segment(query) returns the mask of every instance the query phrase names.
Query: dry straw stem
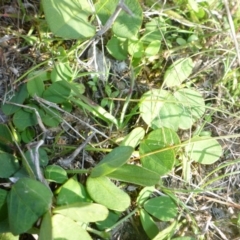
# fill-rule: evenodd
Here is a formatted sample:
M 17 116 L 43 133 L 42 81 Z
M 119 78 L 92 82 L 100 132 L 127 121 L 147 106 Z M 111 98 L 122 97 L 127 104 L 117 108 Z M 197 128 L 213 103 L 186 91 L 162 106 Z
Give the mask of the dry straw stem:
M 236 49 L 238 61 L 238 65 L 240 66 L 240 52 L 239 45 L 237 39 L 235 30 L 233 21 L 229 7 L 228 1 L 227 0 L 223 0 L 225 7 L 226 13 L 227 11 L 227 16 L 230 27 L 231 32 L 231 36 L 232 38 Z
M 105 138 L 108 139 L 109 137 L 89 124 L 85 122 L 79 118 L 67 112 L 62 109 L 56 104 L 48 101 L 44 99 L 37 96 L 34 96 L 34 98 L 37 102 L 43 106 L 45 106 L 46 108 L 46 106 L 54 108 L 61 112 L 65 113 L 66 115 L 71 116 L 71 117 L 76 119 L 77 120 L 82 124 L 89 128 L 90 129 L 94 132 L 99 134 Z

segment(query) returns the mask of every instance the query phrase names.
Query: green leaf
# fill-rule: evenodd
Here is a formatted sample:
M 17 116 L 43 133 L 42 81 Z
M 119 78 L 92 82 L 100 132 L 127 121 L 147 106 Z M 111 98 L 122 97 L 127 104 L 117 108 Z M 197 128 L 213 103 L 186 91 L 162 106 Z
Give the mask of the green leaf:
M 115 35 L 119 37 L 131 39 L 135 37 L 139 32 L 140 28 L 142 24 L 143 17 L 142 8 L 138 0 L 125 0 L 125 3 L 130 10 L 132 11 L 133 15 L 134 16 L 131 16 L 122 10 L 119 16 L 114 23 L 112 29 Z
M 191 26 L 194 27 L 195 25 L 190 21 L 189 21 L 181 15 L 175 11 L 171 10 L 166 10 L 165 12 L 164 10 L 164 15 L 165 15 L 169 18 L 182 24 L 187 26 Z
M 89 111 L 91 113 L 95 116 L 99 118 L 108 123 L 112 123 L 118 126 L 118 122 L 116 118 L 111 114 L 105 110 L 105 109 L 93 102 L 89 99 L 84 96 L 80 96 L 80 98 L 81 100 L 75 98 L 71 98 L 71 102 L 72 101 L 80 107 L 84 109 L 85 110 Z
M 154 41 L 160 41 L 162 40 L 163 32 L 166 31 L 165 22 L 162 18 L 158 17 L 154 17 L 156 18 L 152 18 L 150 22 L 146 23 L 145 29 L 146 27 L 146 29 L 143 36 L 141 37 L 141 41 L 143 41 L 145 43 L 150 43 Z
M 115 59 L 120 60 L 125 60 L 127 58 L 128 54 L 127 47 L 127 43 L 126 39 L 122 40 L 114 36 L 112 36 L 112 38 L 108 41 L 107 46 L 106 45 L 108 51 Z
M 199 10 L 197 1 L 193 0 L 188 0 L 188 4 L 193 11 L 198 12 Z
M 88 240 L 92 240 L 92 239 L 86 230 L 82 228 L 80 224 L 76 222 L 69 218 L 59 214 L 57 214 L 52 217 L 52 221 L 53 229 L 52 228 L 53 235 L 53 239 L 56 240 L 81 240 L 79 239 Z
M 52 127 L 56 127 L 62 122 L 62 118 L 58 110 L 57 110 L 53 108 L 49 107 L 44 109 L 45 113 L 41 114 L 41 118 L 43 122 L 46 126 Z
M 128 53 L 134 58 L 140 58 L 142 57 L 144 53 L 144 49 L 142 41 L 132 41 L 134 40 L 128 42 Z
M 69 113 L 71 112 L 73 108 L 73 104 L 69 102 L 65 102 L 61 104 L 61 108 L 65 111 Z
M 177 215 L 178 210 L 176 205 L 170 197 L 166 196 L 162 196 L 160 197 L 156 197 L 146 201 L 144 204 L 144 208 L 148 213 L 162 221 L 169 221 Z
M 101 1 L 97 1 L 95 5 L 96 13 L 101 21 L 102 24 L 104 25 L 107 21 L 109 18 L 113 13 L 116 8 L 118 1 L 116 0 L 108 1 L 110 0 L 99 0 Z
M 4 124 L 0 124 L 0 142 L 5 144 L 9 144 L 13 143 L 12 136 L 10 132 L 8 127 Z
M 28 92 L 27 89 L 26 84 L 22 84 L 20 87 L 19 91 L 13 97 L 10 101 L 12 103 L 22 104 L 28 96 Z M 5 104 L 2 106 L 2 110 L 5 115 L 10 115 L 18 111 L 21 107 L 8 103 L 9 104 Z
M 94 224 L 96 224 L 98 229 L 102 231 L 106 230 L 106 229 L 110 228 L 115 224 L 116 224 L 120 216 L 120 214 L 112 211 L 109 211 L 108 217 L 103 221 L 99 221 Z
M 9 222 L 7 217 L 6 219 L 5 219 L 2 221 L 0 221 L 0 233 L 7 233 L 11 231 L 9 226 Z
M 194 90 L 190 89 L 180 89 L 174 93 L 174 97 L 178 100 L 182 107 L 182 114 L 180 115 L 179 124 L 179 128 L 184 129 L 190 129 L 194 122 L 202 117 L 205 111 L 205 102 L 201 94 L 198 92 Z
M 159 40 L 155 40 L 150 43 L 149 44 L 145 50 L 146 57 L 147 56 L 149 56 L 147 57 L 157 55 L 160 49 L 161 43 Z
M 141 158 L 140 159 L 142 164 L 145 168 L 155 172 L 162 176 L 166 174 L 171 171 L 174 165 L 175 161 L 175 155 L 173 150 L 165 150 L 161 149 L 157 142 L 154 140 L 145 140 L 140 146 L 140 154 Z
M 198 36 L 193 34 L 194 35 L 189 36 L 187 40 L 188 42 L 193 43 L 199 40 Z
M 124 139 L 121 143 L 120 146 L 130 146 L 134 148 L 138 146 L 141 140 L 144 138 L 145 134 L 145 130 L 141 127 L 137 127 L 133 129 Z
M 14 236 L 12 233 L 8 232 L 9 233 L 4 233 L 0 234 L 0 239 L 3 240 L 18 240 L 19 238 L 19 236 Z
M 0 189 L 0 211 L 2 209 L 5 204 L 7 197 L 8 191 L 4 190 L 5 189 Z
M 67 86 L 73 91 L 70 93 L 74 96 L 77 96 L 83 94 L 85 92 L 85 88 L 84 84 L 73 82 L 69 82 Z
M 92 178 L 103 176 L 108 174 L 114 171 L 121 166 L 127 162 L 131 156 L 133 151 L 133 148 L 128 146 L 120 146 L 115 148 L 108 154 L 95 166 L 90 175 Z
M 205 105 L 203 97 L 197 92 L 191 89 L 182 89 L 175 91 L 173 96 L 170 92 L 163 90 L 154 89 L 149 91 L 142 96 L 140 103 L 140 109 L 141 115 L 143 119 L 147 124 L 153 128 L 167 127 L 172 129 L 177 132 L 178 128 L 184 129 L 188 129 L 192 127 L 193 123 L 200 118 L 201 118 L 205 111 Z
M 24 143 L 28 143 L 32 141 L 33 141 L 33 139 L 35 136 L 35 129 L 31 128 L 27 128 L 22 132 L 21 133 L 21 139 Z
M 43 98 L 49 101 L 56 103 L 60 103 L 65 102 L 70 95 L 71 90 L 68 87 L 66 82 L 64 81 L 58 81 L 52 84 L 45 90 L 43 94 Z
M 4 221 L 2 220 L 7 219 L 8 215 L 7 208 L 7 201 L 6 203 L 7 199 L 8 191 L 1 189 L 0 190 L 0 224 L 1 226 L 1 221 Z
M 61 167 L 56 165 L 50 165 L 46 167 L 44 172 L 45 178 L 49 181 L 59 183 L 63 183 L 68 179 L 66 171 Z
M 138 33 L 142 24 L 142 9 L 140 4 L 138 0 L 125 0 L 125 3 L 130 10 L 132 11 L 133 15 L 134 16 L 131 16 L 122 10 L 121 12 L 115 21 L 113 25 L 112 29 L 115 35 L 122 38 L 126 38 L 130 39 L 135 38 L 135 37 Z M 112 1 L 106 0 L 100 0 L 95 4 L 96 10 L 96 12 L 102 23 L 105 24 L 108 19 L 113 13 L 116 8 L 117 4 L 120 1 L 116 0 L 110 0 Z
M 40 69 L 42 70 L 33 71 L 29 73 L 27 77 L 27 81 L 30 81 L 34 79 L 41 79 L 43 81 L 50 80 L 50 71 L 49 73 L 48 69 L 44 70 Z
M 180 228 L 178 227 L 180 227 L 182 223 L 178 223 L 178 221 L 173 221 L 169 226 L 165 228 L 157 234 L 153 240 L 160 240 L 171 239 L 171 238 L 174 234 L 177 231 L 175 230 Z
M 144 187 L 140 192 L 137 198 L 137 202 L 138 206 L 142 206 L 145 201 L 149 199 L 153 192 L 154 192 L 155 188 L 154 186 L 149 186 L 151 187 Z
M 1 164 L 0 171 L 0 178 L 8 178 L 16 172 L 19 168 L 20 167 L 19 162 L 12 154 L 1 152 L 0 155 L 0 166 Z
M 110 178 L 121 181 L 129 183 L 131 183 L 143 186 L 152 186 L 158 183 L 159 179 L 160 179 L 160 175 L 156 173 L 145 168 L 134 165 L 132 165 L 126 164 L 118 168 L 113 172 L 107 175 Z
M 57 63 L 56 63 L 54 68 L 53 69 L 51 73 L 51 79 L 53 83 L 59 81 L 65 80 L 66 81 L 70 81 L 74 78 L 74 74 L 68 63 L 65 63 L 59 62 Z
M 169 87 L 180 86 L 183 81 L 187 79 L 192 72 L 192 70 L 194 66 L 193 62 L 191 58 L 182 58 L 173 63 L 167 70 L 165 73 L 164 78 L 164 82 L 168 88 Z
M 182 108 L 177 104 L 176 100 L 172 95 L 172 94 L 164 90 L 159 89 L 152 89 L 144 94 L 141 99 L 140 104 L 140 108 L 141 116 L 146 123 L 153 128 L 167 127 L 172 129 L 176 131 L 178 130 L 179 120 L 180 117 L 182 112 Z
M 160 128 L 162 129 L 157 129 L 150 133 L 147 138 L 140 145 L 139 152 L 140 156 L 140 160 L 143 166 L 144 167 L 161 175 L 161 176 L 164 175 L 170 171 L 171 171 L 174 165 L 175 161 L 175 150 L 171 147 L 180 143 L 180 140 L 175 132 L 170 129 L 164 128 Z
M 27 127 L 31 126 L 35 126 L 37 123 L 37 119 L 35 113 L 29 111 L 23 110 L 25 109 L 21 109 L 15 113 L 13 117 L 13 122 L 17 129 L 21 131 L 22 131 L 26 129 Z
M 197 162 L 203 164 L 212 164 L 218 160 L 221 156 L 223 151 L 221 146 L 218 142 L 218 141 L 212 138 L 206 137 L 199 137 L 197 136 L 188 141 L 189 143 L 185 148 L 186 153 L 187 153 L 190 159 L 192 159 Z
M 201 7 L 198 12 L 195 12 L 195 16 L 196 15 L 198 19 L 201 19 L 205 17 L 206 15 L 206 9 L 203 7 Z M 237 19 L 236 17 L 235 22 Z
M 40 228 L 39 236 L 38 240 L 41 240 L 52 239 L 52 227 L 51 216 L 51 212 L 49 211 L 47 211 L 44 215 L 42 219 L 42 220 Z
M 30 229 L 35 222 L 48 210 L 50 209 L 52 201 L 52 193 L 49 188 L 48 188 L 43 184 L 37 181 L 30 179 L 26 178 L 22 178 L 15 183 L 9 193 L 7 201 L 8 205 L 8 213 L 9 221 L 11 232 L 15 235 L 23 233 Z
M 57 198 L 57 205 L 67 205 L 78 202 L 86 202 L 88 198 L 86 191 L 83 185 L 76 180 L 75 177 L 70 179 L 60 188 L 60 191 Z
M 94 201 L 103 205 L 110 209 L 117 211 L 123 211 L 127 209 L 130 205 L 130 198 L 125 192 L 121 190 L 110 181 L 107 177 L 103 176 L 104 177 L 94 178 L 89 177 L 87 180 L 87 190 L 89 194 Z
M 81 203 L 74 203 L 69 205 L 58 207 L 53 210 L 53 213 L 63 215 L 75 221 L 87 223 L 92 222 L 102 221 L 106 219 L 108 215 L 108 209 L 104 206 L 99 204 L 93 203 L 79 202 Z
M 186 43 L 188 42 L 184 39 L 179 37 L 179 38 L 176 39 L 176 42 L 181 46 L 188 44 Z
M 140 212 L 140 219 L 144 230 L 147 234 L 150 239 L 152 239 L 157 235 L 159 231 L 157 226 L 155 222 L 153 220 L 151 216 L 143 209 L 141 209 Z
M 48 24 L 52 32 L 58 36 L 69 39 L 85 39 L 94 36 L 95 32 L 95 27 L 89 23 L 88 19 L 93 13 L 89 4 L 87 0 L 77 0 L 73 1 L 63 0 L 43 0 L 42 2 L 45 15 Z
M 58 57 L 58 61 L 64 64 L 67 63 L 65 64 L 69 64 L 68 57 L 68 55 L 64 46 L 60 45 L 57 50 L 57 54 L 59 55 Z
M 9 129 L 6 124 L 0 124 L 0 151 L 6 152 L 10 152 L 12 151 L 11 148 L 13 144 L 13 141 L 12 136 L 9 130 Z
M 25 167 L 22 166 L 16 173 L 13 174 L 15 175 L 11 176 L 18 179 L 23 178 L 28 178 L 30 175 L 25 168 Z M 32 179 L 35 179 L 35 175 L 36 175 L 32 169 L 33 168 L 30 168 L 32 172 Z
M 38 71 L 39 72 L 35 72 L 28 74 L 28 77 L 29 79 L 27 83 L 27 88 L 29 95 L 33 97 L 33 96 L 37 95 L 37 96 L 41 97 L 44 90 L 44 85 L 43 81 L 45 80 L 44 78 L 42 79 L 40 74 L 42 73 Z M 43 75 L 45 78 L 45 74 Z M 44 73 L 46 72 L 42 72 Z

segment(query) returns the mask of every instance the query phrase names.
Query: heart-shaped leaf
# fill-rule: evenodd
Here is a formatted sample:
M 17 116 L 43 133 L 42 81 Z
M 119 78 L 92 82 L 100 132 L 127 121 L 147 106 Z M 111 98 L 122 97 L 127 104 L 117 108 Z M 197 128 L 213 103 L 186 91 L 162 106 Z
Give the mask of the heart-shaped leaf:
M 15 183 L 12 187 L 9 193 L 7 201 L 8 205 L 8 215 L 11 232 L 16 235 L 25 232 L 30 229 L 35 222 L 51 207 L 52 199 L 52 192 L 46 186 L 39 182 L 31 179 L 26 178 L 22 178 Z
M 167 127 L 177 131 L 179 123 L 179 116 L 180 116 L 182 112 L 182 108 L 178 105 L 176 100 L 172 95 L 170 92 L 164 90 L 158 89 L 151 89 L 153 90 L 149 91 L 142 96 L 140 103 L 140 109 L 141 115 L 143 119 L 147 124 L 153 128 Z
M 57 35 L 63 38 L 70 39 L 84 39 L 92 37 L 95 33 L 95 27 L 89 23 L 88 19 L 93 13 L 89 4 L 88 0 L 77 0 L 73 1 L 63 0 L 43 0 L 42 2 L 45 15 L 48 24 L 52 32 Z
M 141 115 L 144 121 L 150 126 L 155 129 L 157 128 L 164 127 L 170 128 L 176 131 L 180 128 L 183 129 L 187 129 L 191 128 L 193 124 L 204 114 L 205 110 L 205 105 L 203 97 L 197 92 L 191 89 L 181 89 L 177 91 L 176 90 L 173 96 L 170 92 L 163 90 L 153 89 L 143 95 L 140 102 L 140 109 Z
M 78 202 L 88 201 L 88 196 L 85 189 L 83 185 L 76 180 L 74 176 L 73 178 L 69 179 L 66 183 L 61 186 L 57 199 L 57 205 L 67 205 Z
M 175 162 L 175 151 L 173 147 L 171 146 L 173 146 L 180 143 L 178 136 L 175 132 L 170 129 L 164 128 L 160 128 L 162 129 L 157 129 L 150 133 L 148 136 L 140 145 L 139 151 L 140 155 L 140 160 L 143 166 L 144 167 L 159 174 L 159 175 L 163 175 L 170 171 L 172 169 Z
M 22 84 L 20 87 L 19 91 L 16 93 L 15 94 L 10 101 L 12 103 L 22 104 L 28 96 L 28 92 L 27 89 L 26 84 Z M 14 105 L 9 103 L 7 104 L 5 103 L 1 108 L 4 114 L 6 115 L 10 115 L 18 111 L 21 107 L 19 106 Z
M 127 41 L 125 39 L 121 41 L 120 39 L 114 36 L 112 36 L 112 38 L 108 41 L 107 46 L 106 45 L 108 51 L 112 56 L 118 60 L 124 60 L 126 59 L 128 55 L 127 46 Z
M 20 167 L 19 162 L 12 154 L 1 152 L 0 155 L 0 162 L 1 166 L 0 171 L 0 178 L 8 178 L 16 172 Z
M 37 96 L 41 97 L 44 90 L 44 85 L 43 81 L 45 80 L 47 76 L 46 72 L 42 71 L 39 71 L 35 72 L 28 74 L 28 79 L 29 79 L 27 83 L 27 88 L 29 95 L 33 97 L 33 96 L 37 95 Z
M 46 179 L 53 182 L 59 183 L 63 183 L 68 179 L 66 171 L 61 167 L 56 165 L 50 165 L 46 167 L 44 173 Z
M 188 145 L 185 148 L 185 150 L 189 156 L 189 158 L 193 160 L 202 164 L 211 164 L 215 162 L 221 157 L 222 153 L 222 148 L 218 141 L 212 138 L 206 137 L 195 137 L 190 140 Z
M 189 129 L 193 124 L 196 120 L 201 118 L 205 111 L 205 102 L 202 96 L 199 92 L 196 91 L 191 89 L 180 89 L 174 93 L 174 96 L 178 101 L 181 105 L 183 110 L 179 120 L 179 128 L 184 129 Z
M 191 58 L 182 58 L 173 63 L 167 70 L 165 73 L 164 78 L 164 83 L 165 83 L 167 87 L 179 86 L 182 82 L 188 78 L 191 73 L 194 66 Z
M 170 197 L 166 196 L 162 196 L 160 197 L 152 198 L 144 203 L 144 208 L 148 213 L 157 218 L 163 221 L 168 221 L 175 217 L 177 214 L 177 207 L 176 205 Z
M 154 40 L 156 41 L 153 41 L 150 43 L 149 44 L 145 50 L 145 53 L 147 57 L 157 55 L 160 49 L 161 43 L 162 42 L 158 40 Z
M 69 87 L 68 89 L 67 82 L 65 81 L 57 81 L 49 86 L 43 93 L 43 98 L 49 101 L 56 103 L 61 103 L 67 100 L 67 99 L 70 95 L 71 91 Z
M 15 113 L 13 117 L 13 122 L 16 127 L 20 130 L 22 131 L 26 129 L 27 127 L 31 126 L 35 126 L 37 123 L 37 119 L 35 113 L 28 111 L 25 110 L 25 109 L 21 109 Z
M 142 206 L 145 201 L 149 199 L 152 193 L 154 192 L 155 188 L 154 186 L 149 186 L 151 187 L 145 187 L 140 191 L 138 196 L 137 198 L 137 202 L 138 206 Z

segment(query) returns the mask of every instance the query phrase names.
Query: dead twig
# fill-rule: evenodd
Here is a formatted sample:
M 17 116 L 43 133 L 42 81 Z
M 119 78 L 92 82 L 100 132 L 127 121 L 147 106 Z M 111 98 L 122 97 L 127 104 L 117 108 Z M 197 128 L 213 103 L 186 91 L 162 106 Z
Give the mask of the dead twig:
M 39 150 L 39 149 L 44 143 L 45 138 L 47 137 L 48 131 L 45 127 L 41 119 L 40 115 L 36 109 L 32 107 L 27 106 L 20 104 L 8 102 L 6 102 L 6 103 L 22 107 L 23 108 L 29 109 L 33 111 L 34 111 L 35 114 L 37 119 L 38 124 L 43 133 L 43 136 L 41 140 L 34 142 L 28 144 L 27 147 L 30 153 L 31 159 L 34 165 L 36 172 L 37 176 L 36 176 L 38 180 L 45 184 L 47 187 L 48 185 L 48 184 L 43 175 L 40 167 Z
M 50 107 L 54 108 L 61 112 L 65 113 L 67 115 L 71 116 L 71 117 L 76 119 L 77 120 L 82 124 L 89 128 L 90 129 L 94 132 L 98 133 L 99 134 L 105 138 L 108 139 L 108 136 L 107 136 L 103 133 L 98 130 L 89 124 L 85 122 L 79 118 L 67 112 L 62 109 L 56 104 L 48 101 L 44 99 L 37 96 L 32 97 L 42 106 L 43 106 L 47 107 L 45 105 L 49 106 Z M 73 130 L 74 130 L 71 125 L 68 124 L 68 128 L 69 127 Z M 78 131 L 77 134 L 79 135 Z M 84 139 L 81 135 L 80 136 Z
M 95 136 L 96 133 L 94 131 L 92 134 L 88 136 L 84 142 L 77 148 L 76 149 L 71 155 L 63 159 L 58 160 L 57 163 L 63 167 L 68 168 L 70 168 L 72 163 L 73 163 L 74 160 L 88 143 L 89 143 L 93 136 Z

